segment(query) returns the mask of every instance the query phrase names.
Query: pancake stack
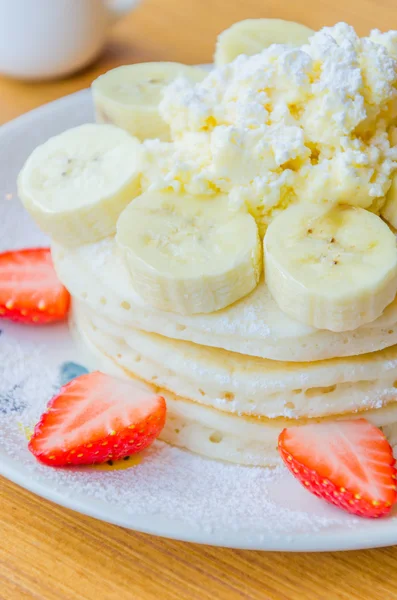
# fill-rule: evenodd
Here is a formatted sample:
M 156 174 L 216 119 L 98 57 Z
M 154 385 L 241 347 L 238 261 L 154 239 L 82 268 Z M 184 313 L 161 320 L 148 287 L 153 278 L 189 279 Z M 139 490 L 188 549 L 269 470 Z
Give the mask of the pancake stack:
M 285 427 L 329 420 L 364 417 L 384 429 L 392 442 L 397 430 L 397 250 L 394 232 L 397 225 L 397 35 L 375 32 L 363 40 L 345 23 L 314 33 L 301 25 L 263 19 L 237 24 L 218 38 L 215 70 L 208 75 L 201 69 L 173 63 L 124 66 L 98 78 L 92 85 L 97 124 L 86 124 L 55 137 L 33 151 L 19 175 L 18 188 L 23 204 L 52 240 L 52 256 L 58 276 L 74 298 L 70 327 L 92 368 L 123 377 L 166 397 L 168 412 L 162 440 L 205 456 L 246 465 L 276 466 L 280 461 L 276 440 Z
M 292 320 L 280 311 L 263 282 L 247 297 L 223 310 L 204 315 L 184 316 L 148 308 L 138 295 L 114 239 L 109 238 L 101 242 L 70 249 L 54 244 L 52 249 L 54 262 L 58 275 L 73 295 L 74 304 L 71 328 L 92 367 L 136 381 L 138 385 L 148 385 L 166 397 L 168 409 L 167 423 L 161 437 L 164 441 L 206 456 L 242 464 L 274 466 L 281 462 L 277 450 L 277 437 L 284 427 L 327 419 L 366 418 L 380 427 L 388 426 L 391 436 L 397 419 L 397 301 L 390 305 L 379 319 L 354 331 L 338 333 L 311 328 Z

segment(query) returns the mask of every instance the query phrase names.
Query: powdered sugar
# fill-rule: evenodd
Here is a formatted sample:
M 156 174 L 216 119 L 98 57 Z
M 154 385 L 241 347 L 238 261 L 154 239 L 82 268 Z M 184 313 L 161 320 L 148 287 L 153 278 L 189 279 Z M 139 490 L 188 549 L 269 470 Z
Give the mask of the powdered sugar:
M 113 238 L 106 238 L 100 241 L 99 241 L 95 248 L 95 252 L 92 252 L 90 256 L 90 262 L 95 272 L 96 271 L 100 271 L 104 266 L 107 261 L 114 255 L 114 251 L 115 247 L 114 245 Z
M 28 414 L 34 404 L 32 398 L 47 398 L 51 396 L 56 385 L 57 377 L 53 369 L 48 366 L 46 354 L 43 348 L 28 342 L 21 344 L 8 332 L 2 332 L 0 351 L 0 411 L 4 414 L 10 414 L 20 413 L 22 408 Z
M 290 481 L 284 468 L 269 470 L 257 468 L 247 468 L 204 459 L 158 442 L 142 456 L 142 463 L 124 471 L 102 472 L 87 468 L 77 469 L 52 469 L 39 464 L 26 450 L 27 443 L 24 432 L 17 424 L 22 423 L 24 427 L 31 427 L 45 404 L 44 389 L 40 380 L 39 361 L 35 371 L 29 373 L 32 387 L 36 381 L 36 393 L 19 415 L 10 412 L 0 415 L 0 453 L 18 461 L 18 470 L 27 479 L 35 479 L 50 490 L 60 491 L 69 504 L 74 500 L 88 504 L 97 501 L 106 504 L 114 513 L 123 514 L 126 521 L 153 517 L 175 520 L 181 525 L 191 530 L 211 532 L 232 531 L 259 531 L 263 534 L 303 531 L 318 531 L 323 528 L 328 528 L 341 521 L 354 526 L 356 521 L 326 507 L 316 501 L 318 514 L 296 508 L 290 503 L 281 509 L 271 494 Z M 17 369 L 12 372 L 18 375 L 21 370 Z

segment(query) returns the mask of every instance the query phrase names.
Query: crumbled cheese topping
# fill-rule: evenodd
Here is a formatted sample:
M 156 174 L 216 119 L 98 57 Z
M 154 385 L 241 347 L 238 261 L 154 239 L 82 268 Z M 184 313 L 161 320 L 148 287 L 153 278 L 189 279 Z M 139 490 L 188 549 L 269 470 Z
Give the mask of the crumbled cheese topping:
M 231 63 L 213 70 L 202 82 L 196 84 L 181 78 L 172 83 L 165 91 L 160 107 L 161 114 L 171 128 L 173 142 L 145 141 L 143 183 L 145 189 L 171 189 L 196 194 L 228 193 L 232 207 L 247 206 L 263 229 L 276 213 L 295 201 L 349 203 L 376 211 L 380 211 L 391 182 L 391 177 L 397 166 L 397 148 L 392 141 L 396 138 L 394 122 L 397 116 L 397 33 L 373 31 L 368 38 L 359 38 L 352 27 L 344 23 L 323 29 L 311 37 L 309 43 L 299 48 L 274 44 L 253 57 L 241 56 Z

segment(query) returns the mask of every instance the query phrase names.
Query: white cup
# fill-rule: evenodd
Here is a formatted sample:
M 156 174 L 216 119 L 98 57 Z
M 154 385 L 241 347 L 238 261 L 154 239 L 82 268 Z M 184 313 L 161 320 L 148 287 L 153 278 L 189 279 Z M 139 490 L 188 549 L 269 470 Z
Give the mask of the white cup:
M 140 0 L 0 0 L 0 73 L 23 79 L 43 79 L 64 76 L 80 69 L 95 59 L 103 48 L 109 28 L 116 20 L 131 10 Z

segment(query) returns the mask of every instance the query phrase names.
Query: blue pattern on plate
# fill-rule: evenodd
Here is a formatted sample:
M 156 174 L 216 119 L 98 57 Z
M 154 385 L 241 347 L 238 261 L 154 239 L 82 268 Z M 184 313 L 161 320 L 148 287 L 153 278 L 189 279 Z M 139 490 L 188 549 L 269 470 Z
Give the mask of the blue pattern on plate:
M 21 386 L 20 384 L 16 384 L 6 392 L 0 395 L 0 413 L 5 414 L 17 413 L 21 414 L 26 407 L 26 403 L 19 398 L 18 397 Z
M 87 368 L 86 368 L 80 364 L 70 361 L 61 364 L 60 369 L 59 377 L 61 386 L 65 385 L 72 380 L 80 376 L 89 372 Z

